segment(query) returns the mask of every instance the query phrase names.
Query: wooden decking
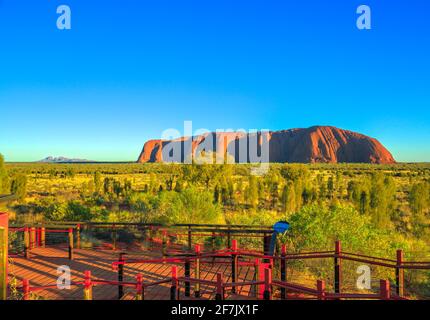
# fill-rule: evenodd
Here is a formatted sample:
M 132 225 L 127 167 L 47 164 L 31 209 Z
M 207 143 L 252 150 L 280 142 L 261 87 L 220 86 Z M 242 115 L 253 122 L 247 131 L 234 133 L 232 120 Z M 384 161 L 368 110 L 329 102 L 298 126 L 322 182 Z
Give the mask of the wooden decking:
M 117 281 L 117 272 L 112 269 L 112 262 L 118 260 L 119 251 L 107 250 L 75 249 L 74 260 L 67 259 L 67 248 L 53 248 L 36 248 L 32 250 L 31 258 L 15 257 L 9 259 L 9 281 L 12 285 L 12 291 L 15 284 L 20 287 L 23 279 L 29 279 L 31 287 L 55 285 L 59 276 L 57 268 L 63 265 L 70 267 L 73 282 L 83 281 L 84 271 L 89 270 L 92 274 L 93 280 L 102 280 Z M 124 281 L 135 282 L 135 278 L 138 273 L 142 274 L 145 283 L 155 282 L 171 277 L 171 270 L 172 264 L 153 263 L 126 265 L 124 271 Z M 72 286 L 71 289 L 61 290 L 57 288 L 40 290 L 32 298 L 50 300 L 76 300 L 83 299 L 83 286 Z M 215 281 L 217 273 L 222 273 L 226 282 L 231 278 L 230 264 L 226 260 L 212 263 L 201 263 L 201 279 Z M 145 300 L 168 300 L 170 296 L 170 284 L 166 283 L 145 288 Z M 118 287 L 114 285 L 96 285 L 93 290 L 93 300 L 109 300 L 118 299 Z M 250 286 L 237 288 L 237 295 L 226 294 L 226 299 L 254 299 Z M 239 270 L 239 281 L 252 280 L 254 276 L 254 268 L 249 266 L 242 266 Z M 137 253 L 133 253 L 133 259 L 148 259 L 161 258 L 159 253 L 147 251 Z M 201 285 L 202 299 L 213 299 L 215 288 Z M 135 299 L 135 288 L 124 287 L 125 294 L 123 299 Z M 184 270 L 184 265 L 178 264 L 178 276 L 183 276 Z M 185 297 L 182 285 L 180 299 L 191 299 Z M 194 277 L 194 271 L 191 267 L 191 277 Z

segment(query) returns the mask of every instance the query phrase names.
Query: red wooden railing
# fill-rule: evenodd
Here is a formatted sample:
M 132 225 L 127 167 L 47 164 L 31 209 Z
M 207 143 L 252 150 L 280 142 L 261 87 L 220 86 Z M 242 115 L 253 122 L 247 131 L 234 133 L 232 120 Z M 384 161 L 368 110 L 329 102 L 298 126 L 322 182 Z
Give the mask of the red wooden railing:
M 118 299 L 124 298 L 124 287 L 134 287 L 136 299 L 144 299 L 145 288 L 171 282 L 171 299 L 179 299 L 182 287 L 187 298 L 191 295 L 191 284 L 194 284 L 194 296 L 201 297 L 200 285 L 205 285 L 212 288 L 216 299 L 224 299 L 227 292 L 236 294 L 236 288 L 248 286 L 253 287 L 256 294 L 256 299 L 273 299 L 274 289 L 279 289 L 281 300 L 290 298 L 330 300 L 335 299 L 388 299 L 395 300 L 406 299 L 404 292 L 404 270 L 430 270 L 430 261 L 404 261 L 403 250 L 397 250 L 396 259 L 381 258 L 355 253 L 343 252 L 340 241 L 336 241 L 334 250 L 311 252 L 288 253 L 284 245 L 279 255 L 270 255 L 252 250 L 239 249 L 236 240 L 232 240 L 231 247 L 225 249 L 202 252 L 200 245 L 196 245 L 193 252 L 183 252 L 174 257 L 166 257 L 155 259 L 129 259 L 127 254 L 121 254 L 119 260 L 112 263 L 112 268 L 118 272 L 118 281 L 98 280 L 92 280 L 90 272 L 85 272 L 84 281 L 71 283 L 71 285 L 84 287 L 84 299 L 92 299 L 92 287 L 99 285 L 109 285 L 118 287 Z M 395 294 L 391 293 L 390 282 L 386 280 L 380 280 L 379 293 L 350 293 L 342 291 L 342 261 L 358 262 L 395 270 Z M 319 279 L 313 288 L 286 281 L 287 261 L 310 259 L 334 259 L 334 292 L 328 292 L 325 281 Z M 136 275 L 136 282 L 124 282 L 124 270 L 127 265 L 138 264 L 149 264 L 151 263 L 172 264 L 172 273 L 171 277 L 152 282 L 145 282 L 141 274 Z M 219 258 L 223 259 L 214 263 L 231 264 L 231 281 L 225 282 L 222 274 L 217 274 L 215 282 L 200 278 L 200 264 L 212 263 Z M 28 228 L 13 230 L 19 232 L 24 230 L 29 251 L 33 244 L 43 245 L 43 232 L 61 232 L 69 234 L 69 258 L 73 259 L 73 229 L 53 229 L 36 231 Z M 239 266 L 255 266 L 255 280 L 238 281 Z M 56 285 L 41 286 L 31 287 L 28 280 L 23 280 L 22 288 L 24 299 L 28 299 L 31 292 L 56 288 Z M 280 269 L 280 279 L 272 279 L 272 272 L 276 262 Z M 178 263 L 184 265 L 184 274 L 179 276 L 177 267 Z M 161 243 L 163 247 L 167 245 L 164 240 L 169 234 L 163 231 Z M 194 277 L 191 277 L 191 264 L 194 268 Z

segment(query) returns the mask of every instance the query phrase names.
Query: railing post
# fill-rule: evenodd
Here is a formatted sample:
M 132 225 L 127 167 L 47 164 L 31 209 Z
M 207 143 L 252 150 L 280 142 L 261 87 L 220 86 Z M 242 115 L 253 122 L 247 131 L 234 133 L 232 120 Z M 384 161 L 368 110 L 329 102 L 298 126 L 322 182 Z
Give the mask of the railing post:
M 216 237 L 215 236 L 215 232 L 212 232 L 211 243 L 211 249 L 213 253 L 215 250 L 215 241 Z
M 221 273 L 217 273 L 217 282 L 216 291 L 215 300 L 224 300 L 224 294 L 223 281 L 223 277 Z
M 72 228 L 69 228 L 68 232 L 69 246 L 69 253 L 68 255 L 70 260 L 73 260 L 74 256 L 74 252 L 73 251 L 74 247 L 73 230 Z
M 172 282 L 170 292 L 170 300 L 178 300 L 178 281 L 177 272 L 177 268 L 176 266 L 172 266 L 171 270 L 172 276 Z
M 232 247 L 231 260 L 232 258 L 231 265 L 231 281 L 233 284 L 231 288 L 231 291 L 234 295 L 236 292 L 236 286 L 234 285 L 237 281 L 238 270 L 238 266 L 237 241 L 235 238 L 232 242 Z
M 163 230 L 162 233 L 162 253 L 163 257 L 166 256 L 167 250 L 167 230 Z
M 341 257 L 340 259 L 341 253 L 341 243 L 338 239 L 335 243 L 335 247 L 334 268 L 334 287 L 335 293 L 341 293 L 342 272 Z
M 263 249 L 264 255 L 268 256 L 270 253 L 270 246 L 271 238 L 272 238 L 270 234 L 266 234 L 266 232 L 263 237 Z M 265 263 L 269 263 L 269 259 L 264 259 L 263 262 Z
M 41 227 L 40 232 L 40 245 L 43 249 L 45 247 L 46 243 L 46 231 L 45 227 Z
M 261 269 L 260 259 L 258 258 L 256 258 L 254 262 L 254 275 L 255 273 L 254 281 L 258 282 L 259 280 L 260 282 L 260 267 Z M 260 289 L 261 285 L 259 284 L 255 284 L 254 287 L 254 291 L 255 297 L 260 298 L 261 298 L 261 291 Z
M 190 278 L 190 277 L 191 271 L 190 273 L 191 267 L 190 260 L 186 258 L 185 261 L 184 274 L 185 278 Z M 190 297 L 190 281 L 185 280 L 185 291 L 184 293 L 186 297 Z
M 23 279 L 22 282 L 23 298 L 23 300 L 30 300 L 30 284 L 28 279 Z
M 280 279 L 282 282 L 286 282 L 287 277 L 286 270 L 286 246 L 284 243 L 282 246 L 281 256 L 280 267 Z M 285 287 L 281 287 L 281 299 L 286 299 L 286 289 Z
M 76 229 L 76 245 L 77 249 L 80 249 L 81 247 L 81 240 L 80 242 L 81 238 L 80 235 L 81 225 L 79 224 L 77 224 Z
M 230 248 L 231 248 L 231 229 L 232 228 L 228 227 L 227 232 L 227 247 Z
M 153 227 L 152 224 L 149 228 L 149 248 L 152 249 L 153 247 L 153 236 L 154 230 L 153 232 Z
M 7 300 L 8 275 L 8 219 L 8 215 L 0 213 L 0 300 Z
M 191 226 L 188 226 L 188 248 L 191 252 L 192 246 L 192 233 Z
M 120 253 L 119 255 L 118 274 L 118 283 L 119 281 L 118 288 L 118 300 L 121 300 L 123 297 L 124 293 L 124 289 L 122 283 L 124 279 L 124 261 L 125 261 L 124 257 L 124 253 Z
M 35 229 L 35 245 L 36 247 L 40 247 L 40 229 L 41 228 L 37 227 Z
M 36 234 L 35 227 L 31 227 L 30 230 L 30 249 L 34 249 L 35 247 L 35 242 L 36 238 L 35 240 Z
M 389 300 L 390 298 L 390 284 L 388 280 L 380 280 L 380 295 L 382 300 Z
M 318 298 L 320 300 L 325 300 L 326 296 L 325 287 L 325 282 L 322 280 L 317 280 L 317 284 Z
M 140 273 L 136 275 L 136 300 L 143 300 L 143 277 Z
M 403 255 L 403 251 L 401 250 L 397 250 L 397 255 L 396 274 L 396 293 L 399 297 L 403 297 L 404 295 L 404 270 L 402 267 L 404 257 Z
M 117 233 L 115 224 L 113 224 L 112 227 L 112 250 L 116 250 L 117 246 Z
M 30 244 L 30 232 L 28 227 L 25 227 L 24 232 L 24 255 L 26 259 L 29 259 L 30 255 L 30 249 L 31 251 Z
M 200 245 L 195 245 L 195 252 L 196 256 L 195 265 L 195 278 L 199 280 L 200 278 L 200 259 L 199 257 L 201 252 L 200 251 Z M 195 297 L 198 298 L 200 297 L 200 284 L 201 283 L 197 282 L 195 284 Z
M 91 275 L 91 271 L 85 271 L 84 274 L 84 300 L 91 300 L 93 299 L 92 286 Z
M 271 300 L 272 296 L 272 291 L 271 287 L 272 283 L 272 270 L 269 268 L 265 268 L 264 281 L 264 292 L 263 296 L 264 300 Z

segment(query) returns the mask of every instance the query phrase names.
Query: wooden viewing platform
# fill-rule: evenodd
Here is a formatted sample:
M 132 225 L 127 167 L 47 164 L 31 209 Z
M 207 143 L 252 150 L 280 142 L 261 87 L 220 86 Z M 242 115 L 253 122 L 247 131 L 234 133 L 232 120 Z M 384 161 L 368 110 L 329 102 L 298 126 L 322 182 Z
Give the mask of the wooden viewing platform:
M 93 300 L 137 300 L 238 299 L 317 299 L 321 300 L 362 299 L 402 300 L 408 298 L 405 292 L 404 270 L 430 270 L 430 261 L 406 261 L 402 250 L 397 250 L 395 257 L 389 259 L 342 251 L 341 241 L 335 241 L 333 250 L 310 252 L 287 253 L 286 244 L 271 253 L 269 244 L 270 236 L 267 229 L 255 230 L 240 227 L 198 226 L 191 225 L 177 226 L 172 228 L 147 225 L 97 225 L 104 230 L 98 235 L 94 226 L 85 226 L 85 236 L 94 239 L 108 239 L 93 241 L 88 249 L 88 241 L 81 243 L 82 225 L 76 223 L 75 227 L 69 225 L 25 227 L 16 225 L 8 230 L 14 235 L 8 256 L 6 241 L 4 241 L 3 257 L 9 257 L 9 265 L 5 264 L 8 276 L 8 292 L 4 291 L 3 296 L 9 299 Z M 387 279 L 378 279 L 378 288 L 359 292 L 348 286 L 343 276 L 342 266 L 347 262 L 383 268 L 395 276 L 394 281 Z M 298 284 L 297 277 L 291 277 L 293 262 L 306 260 L 331 261 L 333 276 Z M 62 274 L 58 267 L 71 268 L 71 289 L 62 289 L 56 284 Z M 260 243 L 261 250 L 238 246 L 238 240 L 230 238 L 250 237 Z M 129 241 L 117 241 L 126 238 L 122 233 L 128 229 Z M 216 246 L 216 237 L 226 244 Z M 7 229 L 7 219 L 2 222 Z M 3 227 L 3 238 L 7 239 Z
M 75 249 L 73 261 L 68 259 L 68 248 L 54 248 L 36 248 L 32 250 L 31 260 L 20 256 L 9 258 L 9 283 L 16 283 L 20 287 L 23 279 L 29 280 L 32 287 L 55 285 L 58 278 L 57 268 L 64 265 L 70 267 L 73 282 L 83 281 L 84 271 L 90 270 L 94 280 L 118 281 L 117 271 L 112 269 L 112 262 L 118 261 L 119 251 L 107 250 Z M 144 263 L 124 267 L 124 281 L 134 281 L 137 274 L 142 274 L 144 282 L 155 282 L 171 277 L 171 264 L 164 263 Z M 46 289 L 37 292 L 35 299 L 60 300 L 78 300 L 83 299 L 83 287 L 75 286 L 70 289 L 59 290 L 58 288 Z M 201 279 L 215 281 L 217 273 L 222 273 L 228 283 L 231 278 L 231 271 L 228 263 L 204 263 L 201 267 Z M 170 282 L 150 287 L 145 291 L 145 300 L 170 300 Z M 96 285 L 93 290 L 93 300 L 118 300 L 118 287 L 114 285 Z M 249 286 L 238 288 L 235 296 L 226 294 L 226 299 L 249 299 L 252 294 Z M 239 278 L 242 281 L 252 281 L 254 275 L 253 266 L 240 266 Z M 214 299 L 215 295 L 214 288 L 201 285 L 201 299 Z M 160 255 L 150 251 L 146 251 L 134 256 L 140 259 L 149 259 L 160 258 Z M 124 287 L 124 299 L 135 299 L 135 289 Z M 182 275 L 184 271 L 183 265 L 178 264 L 178 274 Z M 182 290 L 181 299 L 197 299 L 193 297 L 188 298 L 183 296 L 183 288 Z M 191 268 L 191 277 L 193 277 L 193 268 Z

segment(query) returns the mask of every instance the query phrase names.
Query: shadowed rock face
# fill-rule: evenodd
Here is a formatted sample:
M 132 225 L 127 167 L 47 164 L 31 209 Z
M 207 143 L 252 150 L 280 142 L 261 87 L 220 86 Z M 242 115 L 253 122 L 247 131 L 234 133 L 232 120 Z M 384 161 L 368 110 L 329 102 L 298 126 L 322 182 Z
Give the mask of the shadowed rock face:
M 217 156 L 223 157 L 228 153 L 237 163 L 255 162 L 250 152 L 244 156 L 238 150 L 252 146 L 257 146 L 254 148 L 260 155 L 265 153 L 269 162 L 292 163 L 365 163 L 386 164 L 395 163 L 393 156 L 380 142 L 373 138 L 358 133 L 329 126 L 316 126 L 304 129 L 291 129 L 272 132 L 252 133 L 235 132 L 221 133 L 211 133 L 193 137 L 184 137 L 173 140 L 151 140 L 146 142 L 137 162 L 141 163 L 152 162 L 181 162 L 203 152 L 216 152 Z M 171 160 L 174 153 L 176 160 Z

